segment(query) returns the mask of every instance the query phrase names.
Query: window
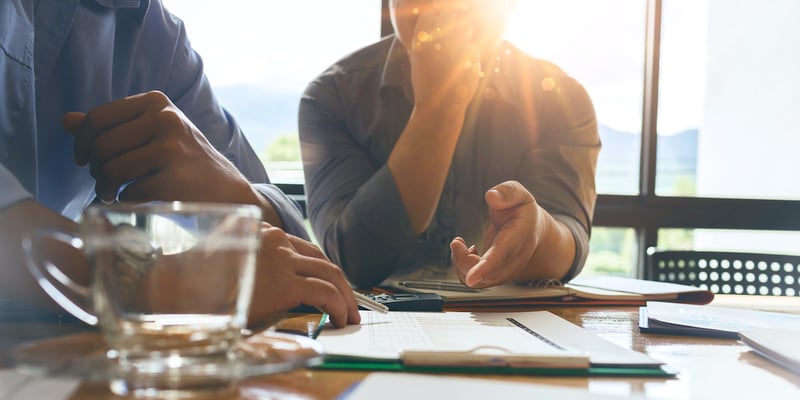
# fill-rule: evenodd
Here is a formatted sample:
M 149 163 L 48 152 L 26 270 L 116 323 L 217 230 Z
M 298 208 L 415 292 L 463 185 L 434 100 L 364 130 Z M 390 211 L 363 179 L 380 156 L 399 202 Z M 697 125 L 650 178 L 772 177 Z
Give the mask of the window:
M 800 46 L 800 27 L 792 23 L 800 14 L 800 2 L 793 0 L 550 0 L 519 0 L 506 38 L 532 56 L 554 62 L 587 87 L 597 113 L 603 147 L 598 161 L 597 186 L 599 195 L 586 273 L 640 275 L 647 247 L 726 249 L 763 251 L 758 242 L 771 243 L 786 252 L 800 253 L 794 236 L 780 233 L 800 229 L 800 182 L 796 178 L 797 125 L 792 122 L 800 96 L 800 60 L 792 50 Z M 223 105 L 235 115 L 275 182 L 288 183 L 301 194 L 303 181 L 297 141 L 296 114 L 300 95 L 309 81 L 339 58 L 391 32 L 385 0 L 365 0 L 266 2 L 251 0 L 233 0 L 222 3 L 205 0 L 164 0 L 167 7 L 186 22 L 189 37 L 206 62 L 207 74 Z
M 584 85 L 592 99 L 596 111 L 603 148 L 599 157 L 596 177 L 598 192 L 610 194 L 638 194 L 639 154 L 642 123 L 642 103 L 644 60 L 645 1 L 626 1 L 622 7 L 619 0 L 528 0 L 517 2 L 515 14 L 510 22 L 506 38 L 531 56 L 553 62 Z
M 796 158 L 799 129 L 795 120 L 796 108 L 800 100 L 800 59 L 793 50 L 800 44 L 800 27 L 795 23 L 800 11 L 800 2 L 793 0 L 778 0 L 766 2 L 755 0 L 726 1 L 722 0 L 683 1 L 671 0 L 663 3 L 658 120 L 658 147 L 656 192 L 661 195 L 749 198 L 800 199 L 800 180 L 796 179 L 798 165 Z
M 325 1 L 303 0 L 281 1 L 233 0 L 220 1 L 204 0 L 163 0 L 166 7 L 184 22 L 193 47 L 203 57 L 206 73 L 221 103 L 238 121 L 254 149 L 265 164 L 273 182 L 282 183 L 303 183 L 297 127 L 297 110 L 301 96 L 307 84 L 331 64 L 356 49 L 377 41 L 380 37 L 381 5 L 378 1 L 349 0 Z

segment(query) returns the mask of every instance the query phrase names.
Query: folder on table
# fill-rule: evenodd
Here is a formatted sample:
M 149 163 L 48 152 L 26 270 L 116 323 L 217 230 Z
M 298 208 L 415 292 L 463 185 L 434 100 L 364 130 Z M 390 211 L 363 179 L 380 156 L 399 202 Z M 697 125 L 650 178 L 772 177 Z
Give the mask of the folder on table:
M 648 301 L 663 301 L 696 304 L 707 304 L 713 300 L 714 294 L 708 290 L 686 285 L 622 277 L 604 276 L 592 276 L 588 277 L 577 277 L 565 285 L 556 280 L 549 280 L 530 285 L 510 283 L 504 285 L 480 289 L 469 288 L 457 281 L 441 281 L 414 279 L 389 279 L 382 286 L 396 291 L 407 292 L 430 292 L 443 296 L 445 305 L 448 309 L 525 305 L 643 305 Z
M 339 329 L 323 328 L 317 339 L 324 345 L 326 353 L 325 361 L 320 368 L 422 372 L 453 372 L 486 373 L 566 375 L 671 375 L 662 369 L 662 363 L 644 354 L 615 345 L 549 312 L 487 313 L 453 312 L 436 313 L 426 312 L 391 312 L 387 314 L 362 311 L 362 323 Z

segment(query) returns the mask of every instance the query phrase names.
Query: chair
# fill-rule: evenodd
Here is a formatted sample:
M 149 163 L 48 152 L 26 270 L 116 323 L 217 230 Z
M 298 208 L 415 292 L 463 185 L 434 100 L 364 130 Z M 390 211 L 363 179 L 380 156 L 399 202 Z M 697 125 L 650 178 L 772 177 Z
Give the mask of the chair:
M 651 247 L 648 251 L 647 279 L 658 281 L 692 285 L 720 294 L 800 296 L 800 256 L 787 255 L 709 251 L 660 251 Z

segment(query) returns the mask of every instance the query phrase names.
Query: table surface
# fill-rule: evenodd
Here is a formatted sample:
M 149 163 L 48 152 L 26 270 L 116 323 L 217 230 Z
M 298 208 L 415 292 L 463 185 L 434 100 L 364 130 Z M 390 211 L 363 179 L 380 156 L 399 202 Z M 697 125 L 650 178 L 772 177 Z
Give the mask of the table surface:
M 558 307 L 531 307 L 530 310 L 547 310 L 595 334 L 623 347 L 646 353 L 665 363 L 678 374 L 673 378 L 651 377 L 569 377 L 480 375 L 480 377 L 511 381 L 557 385 L 586 389 L 591 393 L 626 396 L 636 394 L 650 398 L 669 399 L 730 399 L 768 397 L 772 399 L 800 399 L 800 376 L 770 362 L 754 353 L 736 340 L 640 333 L 638 327 L 638 307 L 586 307 L 562 306 Z M 239 386 L 240 398 L 332 399 L 366 376 L 366 372 L 303 370 L 283 374 L 252 378 L 242 381 Z M 0 356 L 15 344 L 32 339 L 70 334 L 81 331 L 79 325 L 18 321 L 14 322 L 0 322 Z M 712 305 L 785 312 L 800 314 L 800 298 L 782 298 L 739 296 L 718 296 Z M 103 383 L 85 382 L 73 394 L 72 399 L 98 399 L 115 398 Z M 282 329 L 305 330 L 306 321 L 316 321 L 317 315 L 291 317 L 278 326 Z M 0 366 L 5 361 L 0 357 Z

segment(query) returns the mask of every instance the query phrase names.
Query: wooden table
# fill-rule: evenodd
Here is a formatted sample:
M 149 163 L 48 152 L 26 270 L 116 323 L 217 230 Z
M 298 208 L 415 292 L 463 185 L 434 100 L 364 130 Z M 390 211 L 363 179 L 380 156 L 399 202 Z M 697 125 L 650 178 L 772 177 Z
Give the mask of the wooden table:
M 647 353 L 653 357 L 662 361 L 679 374 L 674 378 L 560 377 L 479 375 L 480 377 L 583 388 L 592 393 L 627 396 L 633 394 L 662 399 L 800 399 L 800 377 L 760 357 L 735 340 L 643 334 L 638 329 L 638 307 L 546 307 L 544 308 L 596 334 L 623 347 Z M 240 398 L 333 399 L 353 384 L 365 377 L 365 372 L 299 370 L 279 375 L 253 378 L 240 382 Z M 800 298 L 784 298 L 774 299 L 766 297 L 718 296 L 713 305 L 744 307 L 752 309 L 778 310 L 800 314 Z M 0 344 L 8 345 L 16 339 L 20 341 L 47 334 L 72 333 L 77 328 L 67 325 L 46 326 L 42 324 L 0 322 Z M 83 383 L 73 395 L 73 399 L 98 399 L 115 398 L 102 383 Z M 317 316 L 300 316 L 281 323 L 281 328 L 304 330 L 305 322 Z

